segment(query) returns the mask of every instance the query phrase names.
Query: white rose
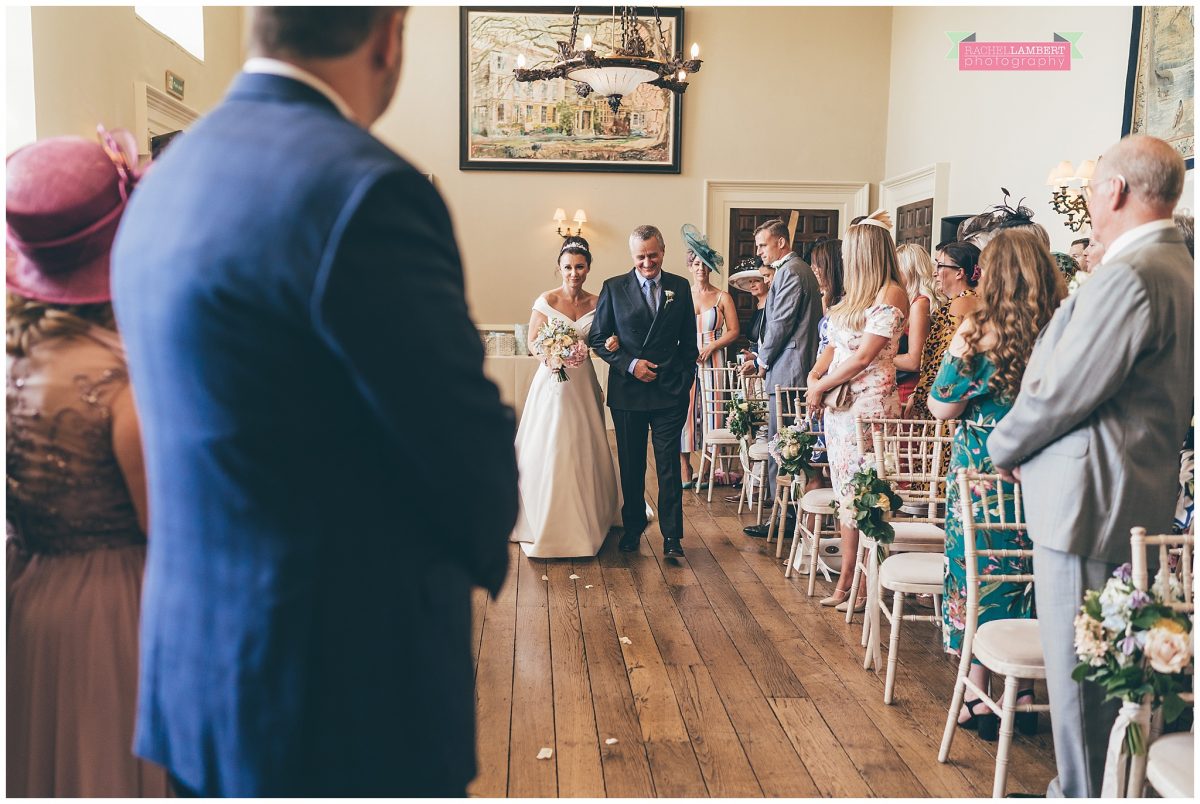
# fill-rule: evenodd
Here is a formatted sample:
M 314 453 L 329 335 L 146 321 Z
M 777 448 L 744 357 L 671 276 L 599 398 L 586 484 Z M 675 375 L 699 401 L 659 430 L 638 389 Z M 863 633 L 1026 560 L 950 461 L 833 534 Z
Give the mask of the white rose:
M 1187 667 L 1191 659 L 1191 652 L 1188 635 L 1172 628 L 1156 626 L 1149 631 L 1144 650 L 1145 655 L 1154 671 L 1166 674 L 1178 674 Z

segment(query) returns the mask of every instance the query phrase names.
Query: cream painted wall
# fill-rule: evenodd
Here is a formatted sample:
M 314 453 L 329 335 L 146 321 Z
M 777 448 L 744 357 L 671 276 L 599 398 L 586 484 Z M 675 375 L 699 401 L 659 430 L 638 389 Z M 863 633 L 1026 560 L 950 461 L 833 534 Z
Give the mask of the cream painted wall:
M 37 131 L 38 138 L 73 134 L 92 138 L 97 122 L 112 127 L 135 128 L 135 81 L 144 81 L 162 90 L 167 69 L 181 76 L 186 83 L 184 103 L 202 113 L 217 103 L 242 63 L 241 26 L 242 9 L 235 7 L 205 7 L 205 59 L 203 63 L 135 16 L 133 7 L 75 6 L 37 6 L 32 12 Z
M 554 262 L 560 243 L 550 219 L 556 207 L 585 209 L 590 220 L 585 229 L 597 259 L 587 286 L 597 292 L 603 279 L 629 269 L 626 239 L 634 225 L 653 222 L 667 234 L 667 269 L 681 274 L 683 254 L 678 232 L 685 221 L 703 228 L 705 179 L 761 179 L 877 182 L 883 175 L 887 105 L 891 8 L 771 8 L 699 7 L 686 10 L 686 42 L 699 41 L 705 64 L 686 94 L 683 115 L 683 172 L 679 176 L 458 170 L 459 127 L 458 8 L 414 7 L 409 14 L 406 37 L 406 65 L 399 96 L 374 132 L 423 169 L 431 173 L 451 208 L 464 257 L 468 296 L 474 318 L 483 324 L 526 321 L 536 294 L 557 285 Z
M 1051 234 L 1053 247 L 1064 252 L 1076 237 L 1051 210 L 1045 177 L 1064 158 L 1075 164 L 1098 155 L 1120 138 L 1132 13 L 1130 7 L 1010 8 L 902 7 L 893 11 L 891 59 L 891 91 L 886 147 L 886 174 L 892 177 L 940 160 L 951 163 L 948 214 L 972 214 L 1002 200 L 1001 185 L 1021 197 Z M 1068 72 L 959 72 L 957 62 L 945 59 L 950 46 L 946 31 L 976 31 L 980 41 L 1050 41 L 1054 32 L 1084 32 L 1078 44 L 1082 54 Z

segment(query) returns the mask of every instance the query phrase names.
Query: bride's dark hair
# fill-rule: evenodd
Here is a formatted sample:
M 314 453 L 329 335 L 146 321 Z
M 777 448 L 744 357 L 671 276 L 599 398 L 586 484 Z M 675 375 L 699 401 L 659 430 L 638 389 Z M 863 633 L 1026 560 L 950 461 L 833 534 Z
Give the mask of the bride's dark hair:
M 561 262 L 561 258 L 563 254 L 570 254 L 579 256 L 583 256 L 589 268 L 591 267 L 592 259 L 592 255 L 587 241 L 581 237 L 574 236 L 565 239 L 557 259 L 556 266 Z

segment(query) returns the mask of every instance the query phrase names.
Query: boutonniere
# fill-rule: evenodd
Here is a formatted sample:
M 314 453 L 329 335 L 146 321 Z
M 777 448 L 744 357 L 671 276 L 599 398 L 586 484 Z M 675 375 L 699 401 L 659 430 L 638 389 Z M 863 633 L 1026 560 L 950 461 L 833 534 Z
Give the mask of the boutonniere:
M 669 306 L 673 302 L 675 295 L 674 291 L 668 290 L 664 290 L 665 302 L 664 306 Z

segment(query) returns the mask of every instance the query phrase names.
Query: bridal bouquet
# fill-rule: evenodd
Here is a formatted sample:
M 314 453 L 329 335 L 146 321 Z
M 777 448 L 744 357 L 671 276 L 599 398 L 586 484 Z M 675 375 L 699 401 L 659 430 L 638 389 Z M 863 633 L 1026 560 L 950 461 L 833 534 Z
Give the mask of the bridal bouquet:
M 778 432 L 775 439 L 768 447 L 768 451 L 775 460 L 781 473 L 789 475 L 799 475 L 803 473 L 806 477 L 817 474 L 812 464 L 813 451 L 817 438 L 811 431 L 809 421 L 805 420 L 796 424 L 785 427 Z
M 832 504 L 841 523 L 845 526 L 858 529 L 864 537 L 875 540 L 878 545 L 878 559 L 881 563 L 886 556 L 888 547 L 895 539 L 895 531 L 890 522 L 892 514 L 900 509 L 904 501 L 889 484 L 878 475 L 874 454 L 869 453 L 862 458 L 859 468 L 839 499 L 832 500 Z
M 736 438 L 743 438 L 751 434 L 755 428 L 765 423 L 766 419 L 766 407 L 763 402 L 743 399 L 741 393 L 735 393 L 734 397 L 726 402 L 727 419 L 726 423 L 727 427 Z
M 589 354 L 588 344 L 575 328 L 563 320 L 551 318 L 542 325 L 538 332 L 538 338 L 535 344 L 536 354 L 548 368 L 552 370 L 557 381 L 566 382 L 569 378 L 565 368 L 581 366 L 588 358 Z
M 1080 613 L 1076 618 L 1074 645 L 1080 662 L 1071 676 L 1076 681 L 1088 680 L 1100 684 L 1106 690 L 1106 700 L 1117 698 L 1137 709 L 1147 696 L 1152 696 L 1155 705 L 1161 705 L 1166 722 L 1173 722 L 1187 706 L 1178 693 L 1189 689 L 1190 676 L 1186 672 L 1193 662 L 1190 620 L 1185 613 L 1174 611 L 1166 602 L 1183 598 L 1176 576 L 1163 572 L 1149 591 L 1134 589 L 1130 564 L 1122 564 L 1102 589 L 1086 591 Z M 1125 744 L 1131 754 L 1139 755 L 1145 752 L 1144 734 L 1134 715 L 1125 720 Z

